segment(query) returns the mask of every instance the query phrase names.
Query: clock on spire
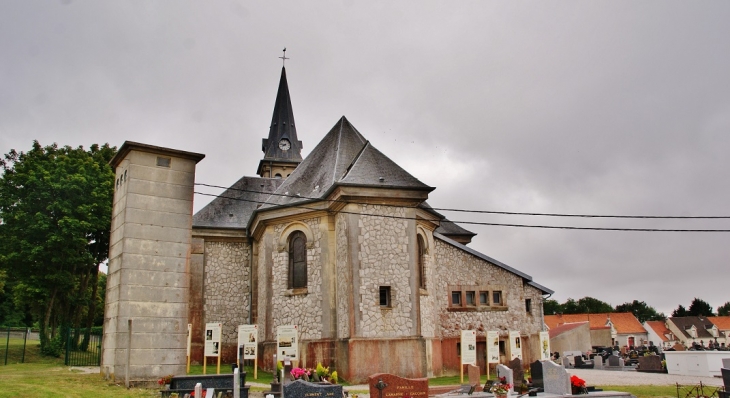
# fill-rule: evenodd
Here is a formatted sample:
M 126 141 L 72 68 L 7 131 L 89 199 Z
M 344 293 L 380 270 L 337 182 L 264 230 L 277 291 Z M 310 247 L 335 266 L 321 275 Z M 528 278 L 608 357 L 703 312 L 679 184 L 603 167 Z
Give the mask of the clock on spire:
M 297 166 L 302 160 L 301 152 L 302 142 L 298 140 L 286 75 L 286 67 L 282 66 L 281 76 L 268 137 L 262 140 L 262 150 L 265 156 L 259 163 L 257 174 L 262 177 L 273 178 L 286 178 Z M 287 60 L 285 47 L 284 54 L 281 58 L 283 62 Z

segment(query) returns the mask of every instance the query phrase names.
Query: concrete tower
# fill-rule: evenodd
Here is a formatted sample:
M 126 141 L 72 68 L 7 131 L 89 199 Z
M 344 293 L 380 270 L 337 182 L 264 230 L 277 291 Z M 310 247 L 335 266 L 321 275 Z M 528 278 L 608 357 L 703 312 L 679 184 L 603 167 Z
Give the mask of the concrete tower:
M 189 270 L 195 167 L 205 155 L 126 141 L 110 163 L 115 170 L 116 178 L 111 231 L 101 371 L 109 377 L 123 380 L 128 371 L 130 381 L 140 381 L 155 379 L 168 374 L 184 374 L 186 362 L 186 342 L 188 318 Z M 131 319 L 131 334 L 128 326 Z

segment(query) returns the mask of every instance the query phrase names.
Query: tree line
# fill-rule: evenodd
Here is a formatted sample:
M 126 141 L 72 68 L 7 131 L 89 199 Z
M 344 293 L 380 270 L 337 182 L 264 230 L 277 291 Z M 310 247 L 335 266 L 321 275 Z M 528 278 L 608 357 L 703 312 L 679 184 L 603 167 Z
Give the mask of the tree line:
M 585 297 L 578 300 L 570 298 L 563 303 L 551 299 L 545 300 L 543 305 L 545 315 L 570 314 L 605 313 L 618 312 L 632 312 L 640 322 L 659 320 L 663 321 L 667 318 L 664 313 L 658 312 L 654 308 L 643 301 L 635 300 L 618 305 L 614 307 L 607 303 L 591 297 Z M 698 316 L 703 316 L 707 317 L 718 316 L 726 316 L 730 315 L 730 301 L 717 308 L 717 313 L 714 313 L 711 305 L 707 302 L 698 298 L 694 298 L 687 309 L 681 304 L 672 312 L 671 317 Z
M 67 327 L 85 327 L 100 326 L 103 322 L 103 307 L 106 277 L 99 273 L 99 266 L 107 260 L 108 255 L 113 194 L 115 177 L 109 162 L 116 153 L 116 148 L 108 145 L 93 145 L 89 148 L 52 145 L 44 146 L 35 140 L 28 152 L 9 151 L 0 162 L 0 301 L 0 326 L 38 327 L 40 331 L 41 351 L 47 354 L 58 355 L 63 344 Z M 88 344 L 88 334 L 81 344 Z

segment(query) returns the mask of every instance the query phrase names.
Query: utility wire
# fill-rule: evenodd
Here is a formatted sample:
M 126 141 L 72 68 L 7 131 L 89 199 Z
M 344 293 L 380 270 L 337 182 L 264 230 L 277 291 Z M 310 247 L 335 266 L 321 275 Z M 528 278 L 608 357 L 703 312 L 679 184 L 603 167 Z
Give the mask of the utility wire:
M 664 229 L 642 228 L 618 228 L 596 227 L 555 226 L 496 223 L 492 223 L 469 221 L 454 221 L 448 220 L 454 223 L 461 224 L 491 226 L 515 227 L 524 228 L 553 229 L 576 230 L 611 231 L 640 232 L 686 232 L 725 233 L 730 231 L 726 229 Z M 339 213 L 360 215 L 376 217 L 396 219 L 414 220 L 417 218 L 397 216 L 359 213 L 340 210 Z M 203 193 L 195 191 L 194 193 L 200 195 L 253 203 L 264 204 L 267 202 Z M 283 207 L 290 207 L 316 211 L 322 211 L 322 209 L 308 207 L 303 205 L 293 204 L 288 204 Z M 434 220 L 432 221 L 440 222 L 440 220 Z M 344 202 L 347 203 L 356 203 L 354 202 Z
M 562 217 L 585 218 L 606 218 L 629 219 L 730 219 L 730 216 L 659 216 L 637 215 L 606 215 L 584 214 L 543 213 L 527 212 L 513 212 L 499 211 L 440 208 L 432 207 L 433 210 L 483 214 L 513 215 L 528 216 Z M 223 189 L 245 192 L 263 194 L 268 194 L 274 196 L 288 197 L 301 199 L 324 200 L 316 197 L 309 197 L 287 194 L 281 194 L 227 187 L 201 183 L 195 183 L 195 185 Z M 358 202 L 335 200 L 330 200 L 330 202 L 337 202 L 357 204 L 368 204 Z

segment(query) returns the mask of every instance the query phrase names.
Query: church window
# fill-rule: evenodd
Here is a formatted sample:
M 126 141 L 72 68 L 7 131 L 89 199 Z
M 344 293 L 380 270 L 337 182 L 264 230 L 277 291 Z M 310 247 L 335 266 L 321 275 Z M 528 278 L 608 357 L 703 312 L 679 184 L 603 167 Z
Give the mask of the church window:
M 503 305 L 502 300 L 502 292 L 500 291 L 493 291 L 492 294 L 492 305 L 498 306 L 499 305 Z
M 461 306 L 461 291 L 452 291 L 451 296 L 452 307 L 453 306 Z
M 304 233 L 300 231 L 296 231 L 291 234 L 289 244 L 289 278 L 288 289 L 305 288 L 307 285 L 307 264 L 306 241 L 306 237 Z
M 479 305 L 484 306 L 490 305 L 489 304 L 489 292 L 487 291 L 480 291 L 479 294 Z
M 417 247 L 418 253 L 417 257 L 418 267 L 419 287 L 425 289 L 426 287 L 426 280 L 425 257 L 425 247 L 422 236 L 418 235 L 417 238 Z
M 282 179 L 282 175 L 278 173 L 276 174 L 275 174 L 274 178 L 280 179 L 281 177 Z
M 391 290 L 390 286 L 380 286 L 379 291 L 379 303 L 380 307 L 386 308 L 390 308 L 391 306 Z
M 529 298 L 525 300 L 525 304 L 526 312 L 529 314 L 533 313 L 532 312 L 531 298 L 530 300 Z
M 476 306 L 475 296 L 475 292 L 473 291 L 467 291 L 466 294 L 466 305 L 469 306 Z

